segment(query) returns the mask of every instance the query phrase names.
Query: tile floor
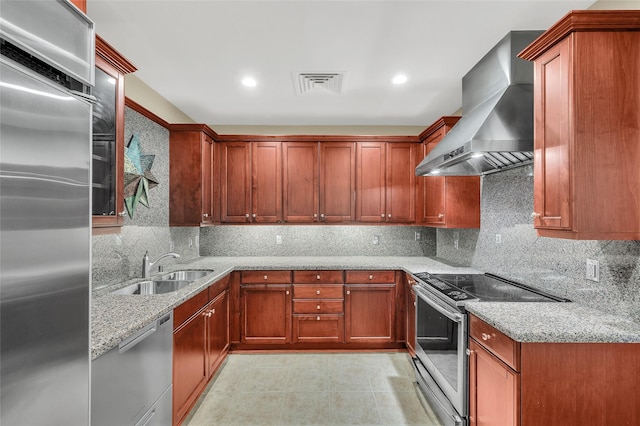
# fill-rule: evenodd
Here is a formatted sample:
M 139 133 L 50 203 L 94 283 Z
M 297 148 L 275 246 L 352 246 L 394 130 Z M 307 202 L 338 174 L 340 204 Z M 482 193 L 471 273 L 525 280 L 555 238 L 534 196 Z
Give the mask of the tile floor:
M 276 354 L 230 354 L 185 421 L 184 426 L 227 425 L 412 425 L 440 426 L 438 419 L 428 407 L 415 387 L 414 374 L 407 353 L 280 353 Z

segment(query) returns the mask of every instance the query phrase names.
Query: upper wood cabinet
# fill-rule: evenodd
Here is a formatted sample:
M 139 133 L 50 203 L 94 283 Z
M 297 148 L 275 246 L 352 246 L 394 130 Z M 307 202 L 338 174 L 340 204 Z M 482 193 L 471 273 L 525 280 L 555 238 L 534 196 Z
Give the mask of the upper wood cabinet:
M 92 92 L 96 98 L 96 103 L 93 108 L 93 124 L 92 142 L 93 146 L 92 165 L 92 220 L 93 234 L 119 233 L 126 213 L 124 206 L 124 104 L 125 100 L 124 87 L 124 75 L 136 71 L 135 67 L 100 37 L 96 35 L 96 56 L 95 85 Z
M 418 209 L 419 221 L 428 226 L 446 228 L 480 228 L 480 176 L 426 176 L 418 178 L 418 186 L 421 197 Z M 446 116 L 439 119 L 423 132 L 420 136 L 423 141 L 423 153 L 425 157 L 436 146 L 461 117 L 454 116 Z
M 549 237 L 602 240 L 619 239 L 640 239 L 640 145 L 640 28 L 640 11 L 608 11 L 587 10 L 571 12 L 520 53 L 521 58 L 534 61 L 534 225 L 539 235 Z
M 84 13 L 86 14 L 86 4 L 87 0 L 71 0 L 69 1 L 73 4 Z
M 319 177 L 318 144 L 306 142 L 284 142 L 283 147 L 283 213 L 285 222 L 293 223 L 316 222 L 319 218 Z
M 221 194 L 221 222 L 227 222 L 242 223 L 250 221 L 251 180 L 250 163 L 250 144 L 243 142 L 223 142 L 220 147 Z
M 215 132 L 205 125 L 199 124 L 180 124 L 170 126 L 170 188 L 169 211 L 171 226 L 203 226 L 210 225 L 219 220 L 219 211 L 214 203 L 219 189 L 219 169 L 213 166 L 217 147 L 214 143 Z
M 368 222 L 410 223 L 415 222 L 416 179 L 414 169 L 416 162 L 416 143 L 358 142 L 357 146 L 356 211 L 357 221 Z
M 329 222 L 347 222 L 355 220 L 355 189 L 356 167 L 356 151 L 354 142 L 320 142 L 320 178 L 319 193 L 320 221 Z

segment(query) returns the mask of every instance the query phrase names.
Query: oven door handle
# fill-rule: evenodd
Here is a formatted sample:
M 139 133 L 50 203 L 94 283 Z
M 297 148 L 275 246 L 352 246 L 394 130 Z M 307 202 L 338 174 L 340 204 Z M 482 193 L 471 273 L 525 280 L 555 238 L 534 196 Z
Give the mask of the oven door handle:
M 413 287 L 418 296 L 433 308 L 443 315 L 455 322 L 460 323 L 463 321 L 463 315 L 458 312 L 453 312 L 449 310 L 442 306 L 434 300 L 423 290 L 419 286 L 415 285 Z

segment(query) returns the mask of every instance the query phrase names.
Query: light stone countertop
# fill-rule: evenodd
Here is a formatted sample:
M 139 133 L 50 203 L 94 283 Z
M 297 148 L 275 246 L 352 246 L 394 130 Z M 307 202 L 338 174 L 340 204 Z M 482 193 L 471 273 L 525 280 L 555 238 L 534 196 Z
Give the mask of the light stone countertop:
M 92 338 L 91 348 L 92 360 L 105 353 L 144 326 L 170 312 L 177 306 L 198 293 L 209 285 L 235 270 L 312 270 L 316 269 L 335 270 L 402 270 L 408 273 L 426 271 L 433 273 L 478 273 L 482 272 L 472 268 L 451 266 L 432 258 L 424 257 L 397 257 L 371 256 L 353 257 L 338 256 L 334 257 L 202 257 L 195 261 L 174 265 L 164 273 L 182 269 L 214 269 L 212 273 L 176 292 L 158 295 L 112 295 L 107 292 L 143 280 L 139 278 L 93 292 L 91 324 Z M 573 303 L 504 303 L 476 302 L 468 305 L 468 310 L 511 337 L 518 341 L 573 342 L 611 341 L 616 342 L 640 342 L 640 324 L 636 323 Z
M 484 321 L 518 342 L 573 343 L 640 343 L 640 324 L 625 318 L 593 309 L 577 303 L 502 302 L 470 302 L 465 305 L 468 312 L 475 315 Z

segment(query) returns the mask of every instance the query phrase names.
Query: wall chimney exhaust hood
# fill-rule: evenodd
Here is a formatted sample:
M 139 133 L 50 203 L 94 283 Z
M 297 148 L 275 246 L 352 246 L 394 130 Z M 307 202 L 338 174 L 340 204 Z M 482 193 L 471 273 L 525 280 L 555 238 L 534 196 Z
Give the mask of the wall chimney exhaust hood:
M 519 58 L 516 55 L 537 38 L 544 31 L 511 31 L 478 62 L 462 79 L 462 117 L 421 163 L 416 168 L 416 175 L 424 175 L 459 176 L 488 174 L 528 164 L 533 161 L 533 63 Z

